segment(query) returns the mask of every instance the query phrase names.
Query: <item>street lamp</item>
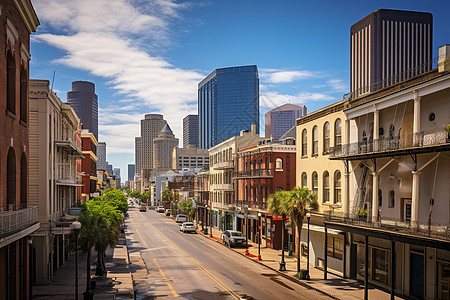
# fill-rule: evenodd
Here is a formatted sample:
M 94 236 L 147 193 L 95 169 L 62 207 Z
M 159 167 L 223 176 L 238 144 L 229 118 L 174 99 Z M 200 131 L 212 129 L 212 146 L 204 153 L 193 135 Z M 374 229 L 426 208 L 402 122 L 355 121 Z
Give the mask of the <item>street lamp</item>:
M 213 220 L 212 213 L 212 209 L 210 209 L 210 235 L 211 239 L 213 237 L 212 226 Z
M 257 260 L 260 261 L 261 261 L 260 249 L 261 247 L 261 216 L 262 216 L 261 212 L 258 212 L 258 253 Z
M 74 221 L 71 225 L 74 230 L 75 236 L 75 241 L 76 245 L 75 248 L 75 299 L 77 300 L 78 298 L 78 235 L 81 228 L 81 223 L 78 221 Z
M 205 209 L 206 213 L 202 214 L 204 215 L 204 219 L 206 224 L 206 229 L 205 227 L 203 233 L 206 234 L 207 234 L 208 228 L 207 230 L 208 224 L 208 205 L 205 205 Z
M 306 280 L 310 280 L 309 269 L 309 258 L 310 256 L 309 245 L 310 221 L 311 214 L 309 212 L 306 214 L 308 227 L 307 228 L 307 252 L 308 250 L 307 257 L 307 271 Z M 326 248 L 326 245 L 325 246 Z

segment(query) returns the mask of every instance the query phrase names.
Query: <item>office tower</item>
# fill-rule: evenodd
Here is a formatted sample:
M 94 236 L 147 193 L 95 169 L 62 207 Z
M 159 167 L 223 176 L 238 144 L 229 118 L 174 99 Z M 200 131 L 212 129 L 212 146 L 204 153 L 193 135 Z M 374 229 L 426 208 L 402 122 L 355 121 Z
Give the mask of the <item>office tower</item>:
M 163 119 L 163 116 L 159 114 L 146 114 L 145 117 L 141 122 L 141 147 L 140 145 L 141 157 L 140 168 L 136 170 L 140 176 L 141 169 L 149 169 L 153 168 L 153 141 L 158 135 L 167 123 L 167 121 Z
M 198 115 L 187 115 L 183 120 L 183 146 L 185 149 L 188 145 L 192 145 L 196 147 L 199 147 L 199 122 Z
M 72 91 L 67 92 L 67 102 L 71 104 L 81 121 L 83 129 L 89 129 L 94 135 L 98 141 L 98 97 L 95 93 L 95 84 L 90 82 L 84 81 L 73 81 L 72 84 Z
M 112 165 L 107 162 L 106 161 L 106 165 L 105 169 L 107 173 L 108 172 L 111 176 L 113 173 L 113 165 Z
M 241 130 L 251 130 L 251 125 L 255 124 L 259 134 L 259 82 L 257 66 L 253 65 L 250 66 L 244 66 L 224 68 L 215 70 L 198 84 L 198 103 L 200 138 L 200 148 L 206 149 L 210 148 L 227 139 L 233 136 L 239 136 Z
M 97 170 L 106 170 L 106 142 L 100 142 L 98 143 L 97 152 L 97 159 L 98 157 L 97 164 Z
M 141 141 L 141 137 L 135 137 L 135 173 L 132 175 L 135 176 L 140 177 L 141 173 L 142 166 Z
M 135 169 L 135 164 L 128 164 L 128 181 L 132 180 L 134 179 Z
M 153 141 L 153 169 L 160 170 L 167 170 L 172 168 L 173 164 L 172 162 L 173 158 L 173 149 L 178 146 L 179 142 L 178 138 L 175 138 L 175 136 L 167 123 L 166 123 L 164 127 Z
M 196 147 L 190 145 L 185 148 L 180 148 L 176 147 L 173 151 L 173 158 L 172 163 L 173 169 L 194 168 L 204 168 L 209 166 L 209 158 L 208 149 L 200 149 Z
M 120 168 L 113 168 L 113 175 L 120 177 L 121 176 L 121 172 Z
M 350 84 L 352 98 L 368 93 L 405 80 L 430 70 L 432 66 L 432 25 L 433 19 L 430 13 L 380 9 L 367 16 L 353 25 L 350 30 L 351 36 L 350 40 L 351 46 L 350 65 L 351 79 Z
M 265 114 L 265 137 L 268 138 L 279 139 L 290 129 L 296 125 L 296 119 L 303 116 L 307 114 L 307 109 L 305 105 L 285 104 L 275 108 L 271 110 Z

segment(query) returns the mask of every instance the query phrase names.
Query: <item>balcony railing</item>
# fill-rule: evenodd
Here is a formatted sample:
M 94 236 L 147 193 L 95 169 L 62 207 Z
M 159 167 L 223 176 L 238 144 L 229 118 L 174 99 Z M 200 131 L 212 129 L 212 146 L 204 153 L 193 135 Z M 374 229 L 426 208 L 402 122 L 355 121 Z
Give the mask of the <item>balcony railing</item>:
M 272 178 L 274 173 L 272 169 L 255 169 L 251 170 L 247 170 L 235 172 L 235 177 L 238 178 Z
M 38 207 L 32 207 L 14 211 L 10 211 L 0 212 L 0 237 L 26 228 L 33 224 L 38 222 Z
M 210 190 L 212 191 L 214 190 L 229 191 L 233 191 L 233 184 L 211 184 L 210 186 Z
M 378 229 L 412 235 L 416 236 L 431 237 L 441 239 L 450 240 L 450 223 L 442 224 L 432 223 L 428 224 L 414 223 L 392 218 L 380 217 L 378 222 L 370 222 L 370 216 L 364 215 L 346 216 L 345 213 L 332 211 L 331 210 L 324 212 L 324 220 L 326 221 L 340 223 L 357 226 Z
M 443 129 L 433 131 L 425 132 L 403 136 L 389 137 L 384 137 L 374 140 L 370 140 L 337 146 L 330 149 L 330 157 L 335 158 L 376 153 L 389 152 L 417 148 L 436 146 L 450 143 L 450 134 Z
M 236 206 L 241 208 L 242 209 L 246 209 L 244 208 L 251 209 L 260 209 L 264 210 L 267 209 L 267 203 L 261 199 L 259 200 L 254 200 L 256 201 L 248 200 L 237 200 L 236 202 Z
M 228 161 L 225 161 L 217 163 L 212 166 L 215 170 L 226 169 L 233 169 L 234 167 L 234 161 L 232 160 Z
M 73 163 L 58 163 L 57 168 L 57 174 L 56 179 L 58 183 L 79 184 L 81 184 L 81 180 L 78 178 L 77 173 L 77 168 L 75 160 Z

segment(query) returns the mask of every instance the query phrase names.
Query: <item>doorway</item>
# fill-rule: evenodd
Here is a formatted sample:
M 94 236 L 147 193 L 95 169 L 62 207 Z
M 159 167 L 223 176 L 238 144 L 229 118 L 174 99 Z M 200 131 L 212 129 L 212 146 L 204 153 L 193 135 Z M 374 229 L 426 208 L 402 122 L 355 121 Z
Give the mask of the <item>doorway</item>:
M 423 254 L 413 253 L 415 252 L 410 252 L 410 295 L 418 298 L 423 300 L 424 294 L 424 258 Z

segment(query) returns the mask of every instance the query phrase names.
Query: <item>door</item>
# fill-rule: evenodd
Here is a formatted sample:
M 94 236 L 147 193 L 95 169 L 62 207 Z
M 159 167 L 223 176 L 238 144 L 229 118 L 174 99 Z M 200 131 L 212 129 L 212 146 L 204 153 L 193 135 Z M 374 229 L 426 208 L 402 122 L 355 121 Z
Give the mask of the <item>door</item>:
M 424 255 L 410 252 L 410 295 L 422 299 L 424 296 Z
M 410 222 L 411 220 L 412 204 L 412 200 L 407 198 L 403 198 L 401 199 L 402 204 L 401 219 L 402 221 L 406 222 Z

